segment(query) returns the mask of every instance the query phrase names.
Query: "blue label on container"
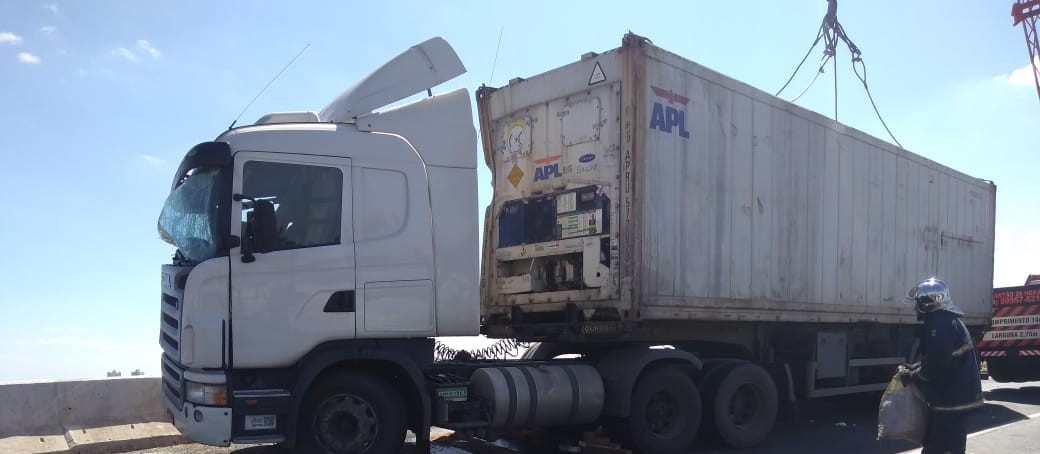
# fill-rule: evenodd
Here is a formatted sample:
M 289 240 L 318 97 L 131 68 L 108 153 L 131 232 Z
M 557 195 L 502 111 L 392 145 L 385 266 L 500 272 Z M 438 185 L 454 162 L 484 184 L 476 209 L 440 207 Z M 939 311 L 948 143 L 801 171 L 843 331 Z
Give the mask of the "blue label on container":
M 594 160 L 596 156 L 593 154 L 585 154 L 580 157 L 579 160 L 582 163 L 586 163 L 590 162 Z

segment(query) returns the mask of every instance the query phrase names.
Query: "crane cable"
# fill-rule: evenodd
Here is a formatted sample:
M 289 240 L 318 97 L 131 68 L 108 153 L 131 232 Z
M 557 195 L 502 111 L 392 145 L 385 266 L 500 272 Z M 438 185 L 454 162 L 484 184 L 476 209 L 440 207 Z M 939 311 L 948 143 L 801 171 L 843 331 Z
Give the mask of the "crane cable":
M 820 40 L 824 40 L 824 54 L 817 72 L 806 88 L 797 96 L 789 102 L 795 102 L 803 96 L 812 86 L 823 71 L 828 61 L 836 55 L 837 45 L 839 41 L 843 42 L 850 52 L 853 71 L 861 82 L 876 115 L 884 128 L 894 143 L 901 148 L 904 148 L 891 131 L 880 112 L 869 88 L 866 76 L 866 65 L 862 58 L 862 52 L 852 41 L 845 32 L 844 28 L 837 18 L 837 0 L 828 0 L 828 10 L 823 19 L 817 36 L 810 48 L 787 81 L 775 95 L 779 96 L 789 85 Z M 837 119 L 837 75 L 835 70 L 835 119 Z M 862 75 L 857 67 L 857 62 L 862 69 Z
M 812 86 L 818 78 L 820 74 L 823 74 L 825 65 L 827 64 L 832 57 L 830 56 L 824 56 L 815 75 L 806 87 L 796 96 L 789 101 L 794 103 L 804 95 Z
M 785 84 L 776 92 L 774 96 L 779 96 L 781 92 L 783 92 L 795 77 L 802 66 L 815 48 L 818 43 L 823 36 L 823 30 L 821 26 L 821 29 L 814 41 L 805 55 L 795 69 Z
M 893 140 L 900 148 L 904 148 L 901 144 L 895 137 L 887 125 L 880 112 L 873 98 L 866 79 L 866 66 L 862 59 L 854 59 L 852 63 L 853 70 L 857 77 L 861 82 L 875 113 L 883 126 Z M 863 70 L 862 77 L 856 67 L 857 62 L 859 63 Z

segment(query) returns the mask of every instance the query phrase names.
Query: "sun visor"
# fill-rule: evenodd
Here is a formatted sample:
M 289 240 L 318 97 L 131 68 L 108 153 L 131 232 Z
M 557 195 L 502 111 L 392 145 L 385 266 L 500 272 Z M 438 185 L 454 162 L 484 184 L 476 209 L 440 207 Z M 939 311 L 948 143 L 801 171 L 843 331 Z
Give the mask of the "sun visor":
M 438 36 L 412 47 L 386 63 L 340 95 L 320 112 L 319 119 L 325 122 L 345 122 L 372 111 L 426 90 L 463 74 L 466 70 L 457 54 L 448 42 Z

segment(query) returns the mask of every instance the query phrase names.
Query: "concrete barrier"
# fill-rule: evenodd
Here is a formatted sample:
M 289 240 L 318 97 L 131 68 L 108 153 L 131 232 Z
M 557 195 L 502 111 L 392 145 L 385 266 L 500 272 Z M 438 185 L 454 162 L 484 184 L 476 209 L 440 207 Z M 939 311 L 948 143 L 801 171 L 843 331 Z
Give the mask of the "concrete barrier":
M 97 446 L 117 444 L 145 448 L 182 441 L 173 427 L 166 423 L 167 419 L 162 402 L 161 380 L 157 378 L 135 378 L 126 378 L 2 384 L 0 388 L 0 452 L 75 452 L 79 453 L 98 452 Z

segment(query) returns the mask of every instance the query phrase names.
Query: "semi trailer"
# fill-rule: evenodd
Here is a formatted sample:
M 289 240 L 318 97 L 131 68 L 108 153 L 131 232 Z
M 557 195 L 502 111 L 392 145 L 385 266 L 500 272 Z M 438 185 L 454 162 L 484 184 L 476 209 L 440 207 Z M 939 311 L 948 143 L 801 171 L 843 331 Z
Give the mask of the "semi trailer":
M 882 389 L 913 348 L 916 318 L 901 296 L 921 278 L 937 274 L 950 282 L 966 323 L 977 337 L 987 322 L 991 297 L 995 186 L 818 115 L 657 47 L 641 36 L 627 34 L 620 47 L 499 87 L 479 87 L 475 98 L 484 162 L 492 174 L 492 199 L 479 230 L 477 199 L 478 138 L 466 88 L 434 94 L 433 89 L 466 71 L 449 43 L 436 37 L 403 52 L 341 94 L 320 112 L 276 112 L 192 147 L 181 162 L 159 219 L 160 235 L 178 249 L 162 270 L 161 330 L 164 403 L 177 427 L 189 438 L 207 444 L 280 443 L 306 453 L 396 453 L 410 428 L 424 453 L 431 425 L 462 431 L 505 431 L 521 428 L 600 428 L 638 453 L 682 453 L 701 435 L 738 447 L 754 446 L 770 434 L 779 408 L 807 399 Z M 436 336 L 477 336 L 532 344 L 519 359 L 487 359 L 464 354 L 435 361 Z

